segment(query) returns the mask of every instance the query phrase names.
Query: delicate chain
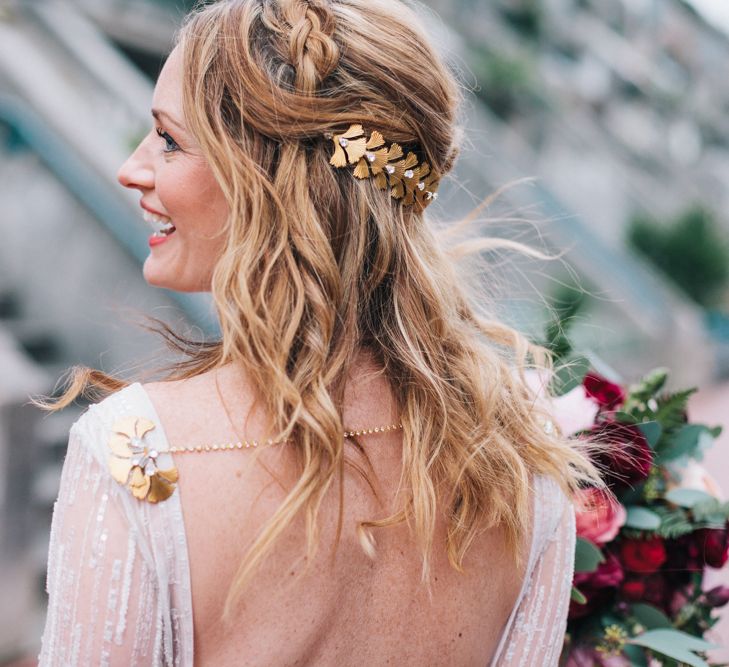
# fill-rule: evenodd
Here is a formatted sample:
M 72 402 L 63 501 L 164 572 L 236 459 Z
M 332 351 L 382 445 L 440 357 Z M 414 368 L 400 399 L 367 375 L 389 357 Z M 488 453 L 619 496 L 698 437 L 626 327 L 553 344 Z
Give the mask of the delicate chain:
M 197 452 L 218 451 L 241 449 L 260 446 L 260 442 L 255 440 L 243 440 L 243 441 L 206 445 L 201 445 L 189 447 L 170 447 L 168 451 L 172 453 Z M 391 424 L 393 425 L 362 429 L 345 431 L 343 435 L 345 439 L 353 437 L 369 435 L 377 433 L 384 433 L 402 429 L 402 424 Z M 289 441 L 274 441 L 269 439 L 266 445 L 282 444 Z

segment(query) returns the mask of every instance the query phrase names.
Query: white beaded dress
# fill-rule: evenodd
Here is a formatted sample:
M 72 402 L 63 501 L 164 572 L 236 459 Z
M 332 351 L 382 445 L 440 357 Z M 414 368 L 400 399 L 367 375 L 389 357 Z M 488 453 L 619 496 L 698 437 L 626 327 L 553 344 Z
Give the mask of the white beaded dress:
M 155 424 L 144 436 L 144 445 L 159 452 L 156 462 L 160 470 L 173 467 L 161 422 L 143 386 L 136 382 L 92 407 L 72 426 L 57 500 L 53 512 L 47 574 L 48 609 L 38 667 L 99 667 L 108 666 L 193 667 L 193 618 L 187 542 L 178 487 L 165 501 L 154 503 L 139 500 L 111 476 L 109 438 L 120 418 L 137 417 Z M 575 530 L 573 508 L 554 482 L 543 476 L 534 482 L 533 532 L 526 576 L 516 604 L 502 632 L 501 641 L 489 665 L 501 667 L 514 665 L 548 667 L 557 665 L 565 631 L 574 562 Z

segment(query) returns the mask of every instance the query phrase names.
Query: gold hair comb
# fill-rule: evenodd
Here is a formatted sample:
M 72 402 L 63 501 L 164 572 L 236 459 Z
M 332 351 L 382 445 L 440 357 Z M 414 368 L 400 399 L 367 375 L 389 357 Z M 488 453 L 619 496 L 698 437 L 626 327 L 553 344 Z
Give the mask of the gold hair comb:
M 407 206 L 417 203 L 423 209 L 438 196 L 439 178 L 431 169 L 427 162 L 420 163 L 415 153 L 409 152 L 405 156 L 401 146 L 394 142 L 388 147 L 382 134 L 374 129 L 368 139 L 361 124 L 353 124 L 342 134 L 326 133 L 324 137 L 334 142 L 334 152 L 329 163 L 336 168 L 344 168 L 350 165 L 355 165 L 354 174 L 357 179 L 364 179 L 374 177 L 376 186 L 383 191 L 389 187 L 392 198 L 400 200 Z

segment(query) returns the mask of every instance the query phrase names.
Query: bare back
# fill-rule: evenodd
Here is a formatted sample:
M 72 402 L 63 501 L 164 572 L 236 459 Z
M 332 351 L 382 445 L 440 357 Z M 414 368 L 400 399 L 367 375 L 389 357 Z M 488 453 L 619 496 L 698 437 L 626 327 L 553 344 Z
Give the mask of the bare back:
M 337 528 L 339 495 L 337 479 L 322 504 L 320 547 L 309 572 L 303 577 L 296 576 L 304 568 L 305 538 L 303 519 L 296 519 L 244 592 L 234 628 L 226 630 L 218 618 L 241 557 L 294 483 L 291 453 L 282 444 L 264 452 L 254 467 L 246 465 L 247 450 L 174 455 L 180 475 L 180 495 L 189 550 L 196 665 L 221 667 L 243 665 L 487 665 L 517 599 L 523 578 L 505 551 L 502 535 L 497 529 L 480 534 L 465 557 L 465 574 L 454 571 L 445 554 L 445 523 L 438 519 L 433 562 L 432 599 L 420 581 L 421 565 L 419 554 L 406 525 L 374 530 L 377 554 L 375 561 L 365 555 L 355 531 L 356 520 L 387 517 L 395 507 L 395 494 L 401 470 L 401 433 L 367 435 L 361 441 L 371 460 L 382 503 L 378 502 L 363 479 L 350 467 L 345 468 L 342 536 L 334 561 L 331 554 Z M 249 412 L 254 394 L 242 379 L 224 371 L 217 376 L 222 402 L 212 372 L 187 381 L 145 384 L 172 447 L 264 437 L 261 414 Z M 397 416 L 388 383 L 365 364 L 352 377 L 345 401 L 345 427 L 362 427 L 395 423 Z

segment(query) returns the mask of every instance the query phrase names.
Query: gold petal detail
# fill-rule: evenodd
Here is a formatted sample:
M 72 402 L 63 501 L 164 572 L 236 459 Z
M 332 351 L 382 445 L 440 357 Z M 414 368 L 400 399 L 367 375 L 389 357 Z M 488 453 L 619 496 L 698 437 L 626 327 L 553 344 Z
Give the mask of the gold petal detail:
M 140 500 L 144 500 L 148 493 L 151 485 L 150 477 L 144 474 L 141 468 L 134 466 L 132 470 L 129 485 L 134 496 Z
M 355 164 L 362 158 L 367 150 L 366 145 L 367 142 L 365 137 L 354 140 L 350 140 L 348 145 L 345 149 L 349 159 L 349 164 Z
M 178 470 L 174 467 L 164 470 L 158 470 L 157 474 L 161 476 L 171 483 L 176 483 L 179 477 Z
M 132 465 L 132 458 L 134 451 L 132 447 L 132 438 L 143 440 L 147 433 L 156 428 L 155 423 L 146 418 L 131 416 L 120 419 L 114 423 L 108 445 L 112 453 L 108 459 L 110 474 L 115 481 L 127 487 L 136 499 L 157 503 L 171 496 L 178 480 L 178 470 L 174 467 L 164 470 L 156 470 L 156 460 L 147 458 L 149 448 L 147 443 L 143 443 L 144 451 L 138 453 L 142 465 Z M 152 466 L 153 474 L 149 477 L 141 466 Z
M 399 144 L 393 143 L 390 148 L 388 152 L 388 160 L 393 161 L 402 158 L 403 154 L 402 148 Z
M 384 168 L 388 161 L 388 148 L 382 148 L 373 152 L 375 156 L 375 160 L 370 164 L 373 174 L 376 175 L 382 172 Z
M 137 418 L 136 427 L 136 433 L 137 437 L 142 438 L 150 431 L 155 428 L 155 424 L 151 421 L 147 419 L 143 418 Z
M 371 135 L 366 147 L 369 150 L 377 149 L 384 145 L 385 141 L 383 136 L 378 130 L 374 130 Z
M 342 147 L 337 143 L 335 147 L 335 151 L 333 155 L 330 160 L 330 164 L 335 167 L 340 168 L 347 166 L 347 156 Z
M 108 463 L 112 478 L 120 484 L 126 485 L 129 478 L 129 473 L 132 467 L 131 463 L 129 458 L 121 458 L 111 455 L 113 456 L 109 456 Z
M 132 450 L 130 444 L 130 437 L 120 433 L 112 433 L 108 443 L 111 450 L 117 457 L 128 458 L 132 456 Z
M 387 189 L 388 183 L 384 172 L 379 172 L 375 177 L 375 181 L 376 187 L 382 190 Z
M 370 177 L 370 171 L 367 159 L 363 156 L 359 161 L 353 173 L 356 178 L 361 179 L 365 179 Z
M 350 139 L 358 137 L 364 134 L 363 127 L 361 124 L 352 124 L 344 134 L 335 135 L 334 139 L 338 142 L 339 138 L 343 138 Z
M 130 439 L 136 435 L 136 425 L 138 418 L 134 416 L 127 416 L 116 421 L 112 427 L 112 431 L 118 434 L 122 434 L 126 436 Z
M 156 503 L 165 500 L 171 496 L 175 488 L 166 478 L 157 473 L 150 477 L 150 485 L 149 492 L 146 498 L 150 503 Z

